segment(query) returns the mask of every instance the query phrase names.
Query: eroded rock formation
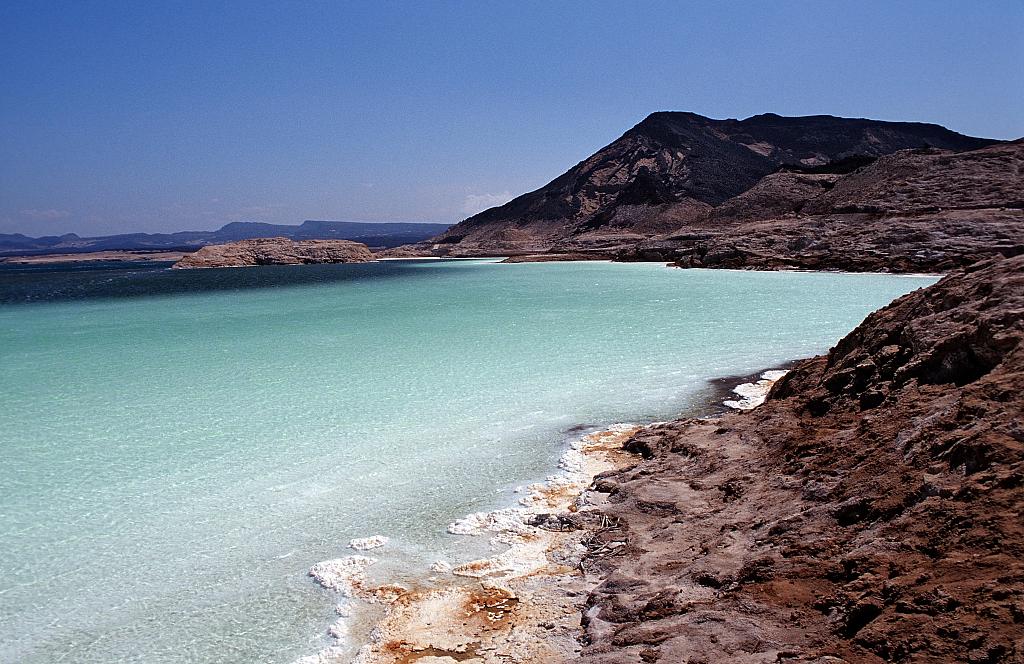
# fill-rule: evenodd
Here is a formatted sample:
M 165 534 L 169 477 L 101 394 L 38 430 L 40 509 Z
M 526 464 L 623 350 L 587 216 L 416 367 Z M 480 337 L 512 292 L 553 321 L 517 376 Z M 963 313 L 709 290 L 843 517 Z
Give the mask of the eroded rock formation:
M 251 239 L 217 245 L 208 245 L 182 258 L 172 267 L 181 269 L 192 268 L 236 267 L 264 265 L 289 265 L 323 263 L 357 263 L 374 261 L 375 257 L 366 245 L 346 240 L 315 240 L 293 241 L 282 237 Z
M 902 151 L 882 158 L 847 175 L 833 176 L 779 173 L 768 176 L 750 190 L 715 209 L 711 226 L 635 245 L 620 252 L 620 259 L 665 259 L 684 267 L 841 269 L 854 271 L 945 272 L 993 256 L 1009 257 L 1024 253 L 1024 142 L 1018 141 L 961 153 L 930 149 Z

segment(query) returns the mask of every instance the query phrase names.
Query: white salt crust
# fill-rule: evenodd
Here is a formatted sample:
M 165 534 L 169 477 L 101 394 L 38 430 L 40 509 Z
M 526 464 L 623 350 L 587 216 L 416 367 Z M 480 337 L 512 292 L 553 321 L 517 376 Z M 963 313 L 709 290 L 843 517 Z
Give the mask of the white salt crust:
M 363 551 L 377 548 L 385 546 L 389 542 L 389 538 L 379 535 L 375 535 L 369 537 L 352 539 L 349 543 L 348 547 L 356 550 Z
M 353 555 L 345 557 L 319 562 L 310 568 L 309 573 L 320 585 L 328 589 L 337 591 L 346 597 L 354 597 L 358 588 L 365 582 L 365 569 L 375 563 L 377 559 L 358 555 Z
M 529 519 L 538 514 L 564 511 L 567 506 L 562 504 L 567 496 L 575 496 L 573 509 L 584 506 L 585 491 L 597 473 L 606 469 L 605 463 L 587 454 L 588 448 L 600 446 L 603 441 L 619 437 L 636 429 L 636 425 L 623 423 L 574 439 L 559 461 L 560 473 L 548 477 L 545 482 L 517 488 L 516 492 L 527 494 L 518 499 L 519 506 L 471 514 L 450 524 L 447 529 L 449 533 L 457 535 L 491 535 L 491 544 L 508 546 L 505 551 L 490 557 L 454 566 L 444 561 L 436 561 L 429 569 L 436 574 L 488 579 L 489 584 L 520 577 L 542 570 L 548 565 L 547 552 L 549 544 L 547 538 L 535 536 L 542 530 L 528 524 Z M 316 563 L 308 573 L 326 588 L 337 591 L 345 596 L 372 602 L 390 603 L 399 598 L 402 588 L 368 588 L 365 571 L 377 559 L 356 555 Z M 344 661 L 344 649 L 336 644 L 314 655 L 297 660 L 294 664 L 337 664 Z M 348 634 L 347 620 L 348 604 L 339 604 L 337 612 L 341 617 L 328 628 L 328 634 L 340 644 Z M 362 648 L 353 662 L 357 663 L 372 655 L 368 644 Z M 388 541 L 382 535 L 350 542 L 350 548 L 365 541 Z
M 728 407 L 739 410 L 750 410 L 762 404 L 765 400 L 773 384 L 789 372 L 785 370 L 770 370 L 762 373 L 759 380 L 754 383 L 744 383 L 733 388 L 733 392 L 741 398 L 734 400 L 726 400 L 722 403 Z

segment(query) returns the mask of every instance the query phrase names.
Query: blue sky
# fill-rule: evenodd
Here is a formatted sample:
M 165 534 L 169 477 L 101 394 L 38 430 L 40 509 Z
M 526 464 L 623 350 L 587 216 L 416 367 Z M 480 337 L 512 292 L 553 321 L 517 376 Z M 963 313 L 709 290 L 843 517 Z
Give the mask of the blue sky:
M 656 110 L 686 110 L 724 119 L 761 113 L 838 115 L 936 122 L 967 134 L 1003 138 L 1024 136 L 1024 1 L 972 2 L 483 2 L 60 2 L 0 0 L 0 232 L 87 234 L 213 228 L 238 219 L 298 224 L 302 219 L 452 221 L 546 183 Z

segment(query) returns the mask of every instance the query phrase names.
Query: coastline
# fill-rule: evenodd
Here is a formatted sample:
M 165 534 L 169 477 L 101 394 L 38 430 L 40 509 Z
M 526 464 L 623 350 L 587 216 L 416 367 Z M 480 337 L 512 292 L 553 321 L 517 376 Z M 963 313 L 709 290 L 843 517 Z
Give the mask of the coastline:
M 586 569 L 586 558 L 594 554 L 596 537 L 603 540 L 597 552 L 612 556 L 627 551 L 628 538 L 614 539 L 619 526 L 601 515 L 609 496 L 597 486 L 601 476 L 628 469 L 643 458 L 627 444 L 634 436 L 662 423 L 645 424 L 623 423 L 577 432 L 560 458 L 557 473 L 540 482 L 516 489 L 519 504 L 467 515 L 447 526 L 452 535 L 488 538 L 498 553 L 454 566 L 442 560 L 423 573 L 420 583 L 407 587 L 386 581 L 375 585 L 368 580 L 367 571 L 376 561 L 354 542 L 349 544 L 358 554 L 319 563 L 310 569 L 310 576 L 324 588 L 339 592 L 338 620 L 326 630 L 336 643 L 293 664 L 396 664 L 468 661 L 486 664 L 570 660 L 581 654 L 586 600 L 602 579 Z M 762 403 L 772 385 L 799 361 L 795 360 L 778 369 L 707 381 L 711 389 L 695 408 L 700 419 L 712 420 L 726 413 L 751 409 Z M 363 626 L 370 623 L 369 640 L 356 649 L 347 639 L 354 622 L 362 617 Z
M 109 262 L 176 262 L 191 252 L 181 251 L 169 251 L 157 250 L 151 251 L 113 250 L 89 252 L 18 255 L 0 257 L 0 265 L 40 265 Z
M 670 268 L 694 270 L 710 270 L 730 272 L 796 272 L 856 275 L 879 275 L 899 277 L 929 277 L 940 278 L 949 272 L 892 271 L 766 266 L 756 264 L 744 267 L 704 266 L 685 266 L 662 259 L 641 260 L 621 259 L 609 253 L 591 252 L 508 254 L 491 254 L 472 256 L 442 256 L 425 253 L 417 256 L 388 256 L 385 250 L 374 252 L 375 262 L 425 261 L 465 261 L 488 260 L 501 264 L 561 262 L 593 262 L 648 263 L 659 264 Z M 143 262 L 162 262 L 175 263 L 195 251 L 170 251 L 158 250 L 108 250 L 72 253 L 39 253 L 20 255 L 0 256 L 0 265 L 22 266 L 43 265 L 67 265 L 103 262 L 120 263 Z M 259 267 L 256 265 L 226 265 L 218 267 Z

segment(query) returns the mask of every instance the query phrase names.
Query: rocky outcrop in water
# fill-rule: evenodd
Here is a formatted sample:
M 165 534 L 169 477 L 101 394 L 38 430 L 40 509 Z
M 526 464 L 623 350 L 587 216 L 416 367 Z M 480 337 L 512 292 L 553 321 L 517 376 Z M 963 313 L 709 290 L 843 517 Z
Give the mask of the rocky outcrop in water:
M 871 315 L 826 355 L 803 362 L 778 382 L 761 408 L 710 420 L 684 420 L 650 427 L 635 434 L 626 446 L 647 458 L 637 466 L 599 476 L 596 487 L 609 494 L 605 528 L 594 535 L 586 565 L 604 578 L 587 602 L 585 662 L 809 662 L 837 664 L 844 662 L 1020 662 L 1024 651 L 1024 257 L 986 261 L 907 296 Z M 607 542 L 629 542 L 609 552 Z
M 238 267 L 265 265 L 287 265 L 329 263 L 357 263 L 374 261 L 375 257 L 366 245 L 346 240 L 317 240 L 293 241 L 283 237 L 252 239 L 217 245 L 210 245 L 182 258 L 173 267 L 178 269 L 197 268 Z

